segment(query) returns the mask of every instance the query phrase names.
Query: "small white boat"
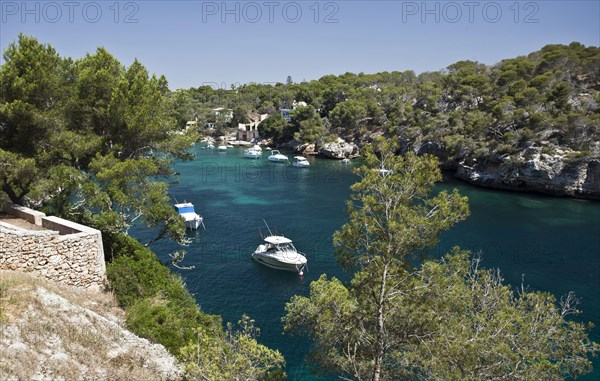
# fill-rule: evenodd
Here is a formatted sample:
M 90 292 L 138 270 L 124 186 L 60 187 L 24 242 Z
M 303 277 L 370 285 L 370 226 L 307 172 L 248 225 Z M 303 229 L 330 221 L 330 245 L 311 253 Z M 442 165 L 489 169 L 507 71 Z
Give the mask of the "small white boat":
M 278 162 L 287 162 L 289 161 L 288 157 L 280 153 L 280 151 L 276 150 L 272 150 L 272 151 L 269 157 L 268 158 L 269 161 Z
M 350 163 L 350 159 L 346 158 L 342 160 L 343 165 L 344 164 L 348 164 Z
M 263 238 L 265 243 L 259 245 L 252 255 L 254 260 L 268 267 L 275 269 L 287 271 L 296 272 L 300 275 L 303 275 L 303 271 L 307 264 L 307 258 L 295 248 L 291 240 L 283 236 L 275 235 L 271 235 Z
M 184 219 L 185 227 L 192 229 L 198 229 L 200 225 L 204 225 L 203 222 L 203 217 L 196 213 L 195 209 L 193 204 L 189 202 L 185 202 L 184 203 L 180 203 L 174 205 L 178 212 L 180 216 Z
M 243 155 L 245 158 L 256 159 L 260 158 L 262 155 L 262 150 L 259 145 L 254 145 L 254 146 L 245 150 Z
M 217 147 L 217 150 L 221 151 L 225 151 L 227 150 L 227 146 L 223 145 L 221 145 Z
M 209 149 L 214 149 L 215 147 L 212 143 L 208 143 L 206 148 Z
M 234 146 L 230 144 L 226 144 L 228 145 L 225 147 L 230 148 L 234 148 Z
M 292 165 L 295 167 L 301 168 L 305 168 L 310 167 L 310 164 L 306 158 L 302 156 L 295 156 Z

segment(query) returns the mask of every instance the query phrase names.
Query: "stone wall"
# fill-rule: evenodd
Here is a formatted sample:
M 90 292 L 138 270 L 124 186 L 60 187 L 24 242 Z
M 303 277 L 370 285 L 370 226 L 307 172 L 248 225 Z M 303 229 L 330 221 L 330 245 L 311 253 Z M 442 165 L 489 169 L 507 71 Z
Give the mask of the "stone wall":
M 29 209 L 6 204 L 4 208 L 5 213 L 14 215 L 28 221 L 35 221 L 36 226 L 42 226 L 45 230 L 31 230 L 0 221 L 0 269 L 15 270 L 25 272 L 30 272 L 60 283 L 90 289 L 100 290 L 106 285 L 106 271 L 101 233 L 97 230 L 56 217 L 49 217 Z M 30 210 L 38 219 L 26 217 Z M 20 213 L 15 213 L 13 209 L 17 209 Z

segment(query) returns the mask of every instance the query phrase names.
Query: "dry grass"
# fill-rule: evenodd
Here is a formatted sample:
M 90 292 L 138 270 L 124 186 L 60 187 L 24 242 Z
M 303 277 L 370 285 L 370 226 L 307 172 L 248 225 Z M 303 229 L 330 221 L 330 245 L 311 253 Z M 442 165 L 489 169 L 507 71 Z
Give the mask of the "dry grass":
M 115 298 L 112 294 L 80 290 L 17 272 L 0 271 L 0 380 L 40 379 L 149 380 L 163 380 L 178 379 L 180 373 L 172 356 L 162 347 L 139 338 L 123 328 L 123 311 L 118 308 Z

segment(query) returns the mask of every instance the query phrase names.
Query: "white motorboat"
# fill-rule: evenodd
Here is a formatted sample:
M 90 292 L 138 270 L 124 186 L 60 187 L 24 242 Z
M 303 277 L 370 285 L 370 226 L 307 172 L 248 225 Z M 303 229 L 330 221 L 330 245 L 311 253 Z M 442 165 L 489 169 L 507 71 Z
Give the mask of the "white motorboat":
M 262 155 L 262 150 L 260 146 L 256 145 L 254 145 L 254 146 L 245 150 L 243 155 L 245 158 L 256 159 L 260 158 Z
M 350 163 L 350 159 L 346 158 L 342 160 L 343 165 L 344 164 L 348 164 Z
M 259 245 L 252 255 L 254 260 L 264 265 L 274 269 L 295 272 L 299 273 L 299 275 L 303 275 L 303 271 L 307 264 L 307 258 L 295 248 L 291 240 L 283 236 L 277 235 L 271 235 L 263 238 L 265 243 Z M 271 233 L 270 228 L 268 233 Z
M 302 156 L 295 156 L 292 164 L 294 167 L 303 168 L 310 167 L 310 164 L 306 158 Z
M 270 155 L 268 158 L 269 161 L 278 162 L 287 162 L 289 161 L 288 157 L 280 153 L 280 151 L 276 150 L 272 150 Z
M 184 203 L 180 203 L 174 205 L 178 212 L 180 216 L 184 219 L 185 227 L 192 229 L 198 229 L 200 225 L 204 226 L 203 221 L 203 217 L 196 213 L 195 209 L 193 204 L 189 202 L 185 202 Z
M 227 146 L 225 145 L 219 145 L 217 148 L 217 150 L 221 151 L 225 151 L 227 150 Z
M 215 147 L 212 143 L 208 143 L 206 148 L 209 149 L 214 149 Z

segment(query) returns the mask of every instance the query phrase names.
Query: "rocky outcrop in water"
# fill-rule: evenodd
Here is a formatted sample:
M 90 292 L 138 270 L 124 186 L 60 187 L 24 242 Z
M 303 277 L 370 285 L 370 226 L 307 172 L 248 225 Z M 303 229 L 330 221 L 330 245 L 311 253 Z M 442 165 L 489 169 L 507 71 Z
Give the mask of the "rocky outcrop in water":
M 553 195 L 592 199 L 600 199 L 600 159 L 596 157 L 589 157 L 569 159 L 567 156 L 558 154 L 546 154 L 539 152 L 531 153 L 530 158 L 518 157 L 515 161 L 508 158 L 501 160 L 487 160 L 480 162 L 473 160 L 469 163 L 465 162 L 459 163 L 455 176 L 476 185 L 504 189 L 514 190 L 533 191 Z
M 359 150 L 357 146 L 353 143 L 348 143 L 340 139 L 336 142 L 332 142 L 323 144 L 319 149 L 319 154 L 326 157 L 334 159 L 342 159 L 356 156 L 359 154 Z

